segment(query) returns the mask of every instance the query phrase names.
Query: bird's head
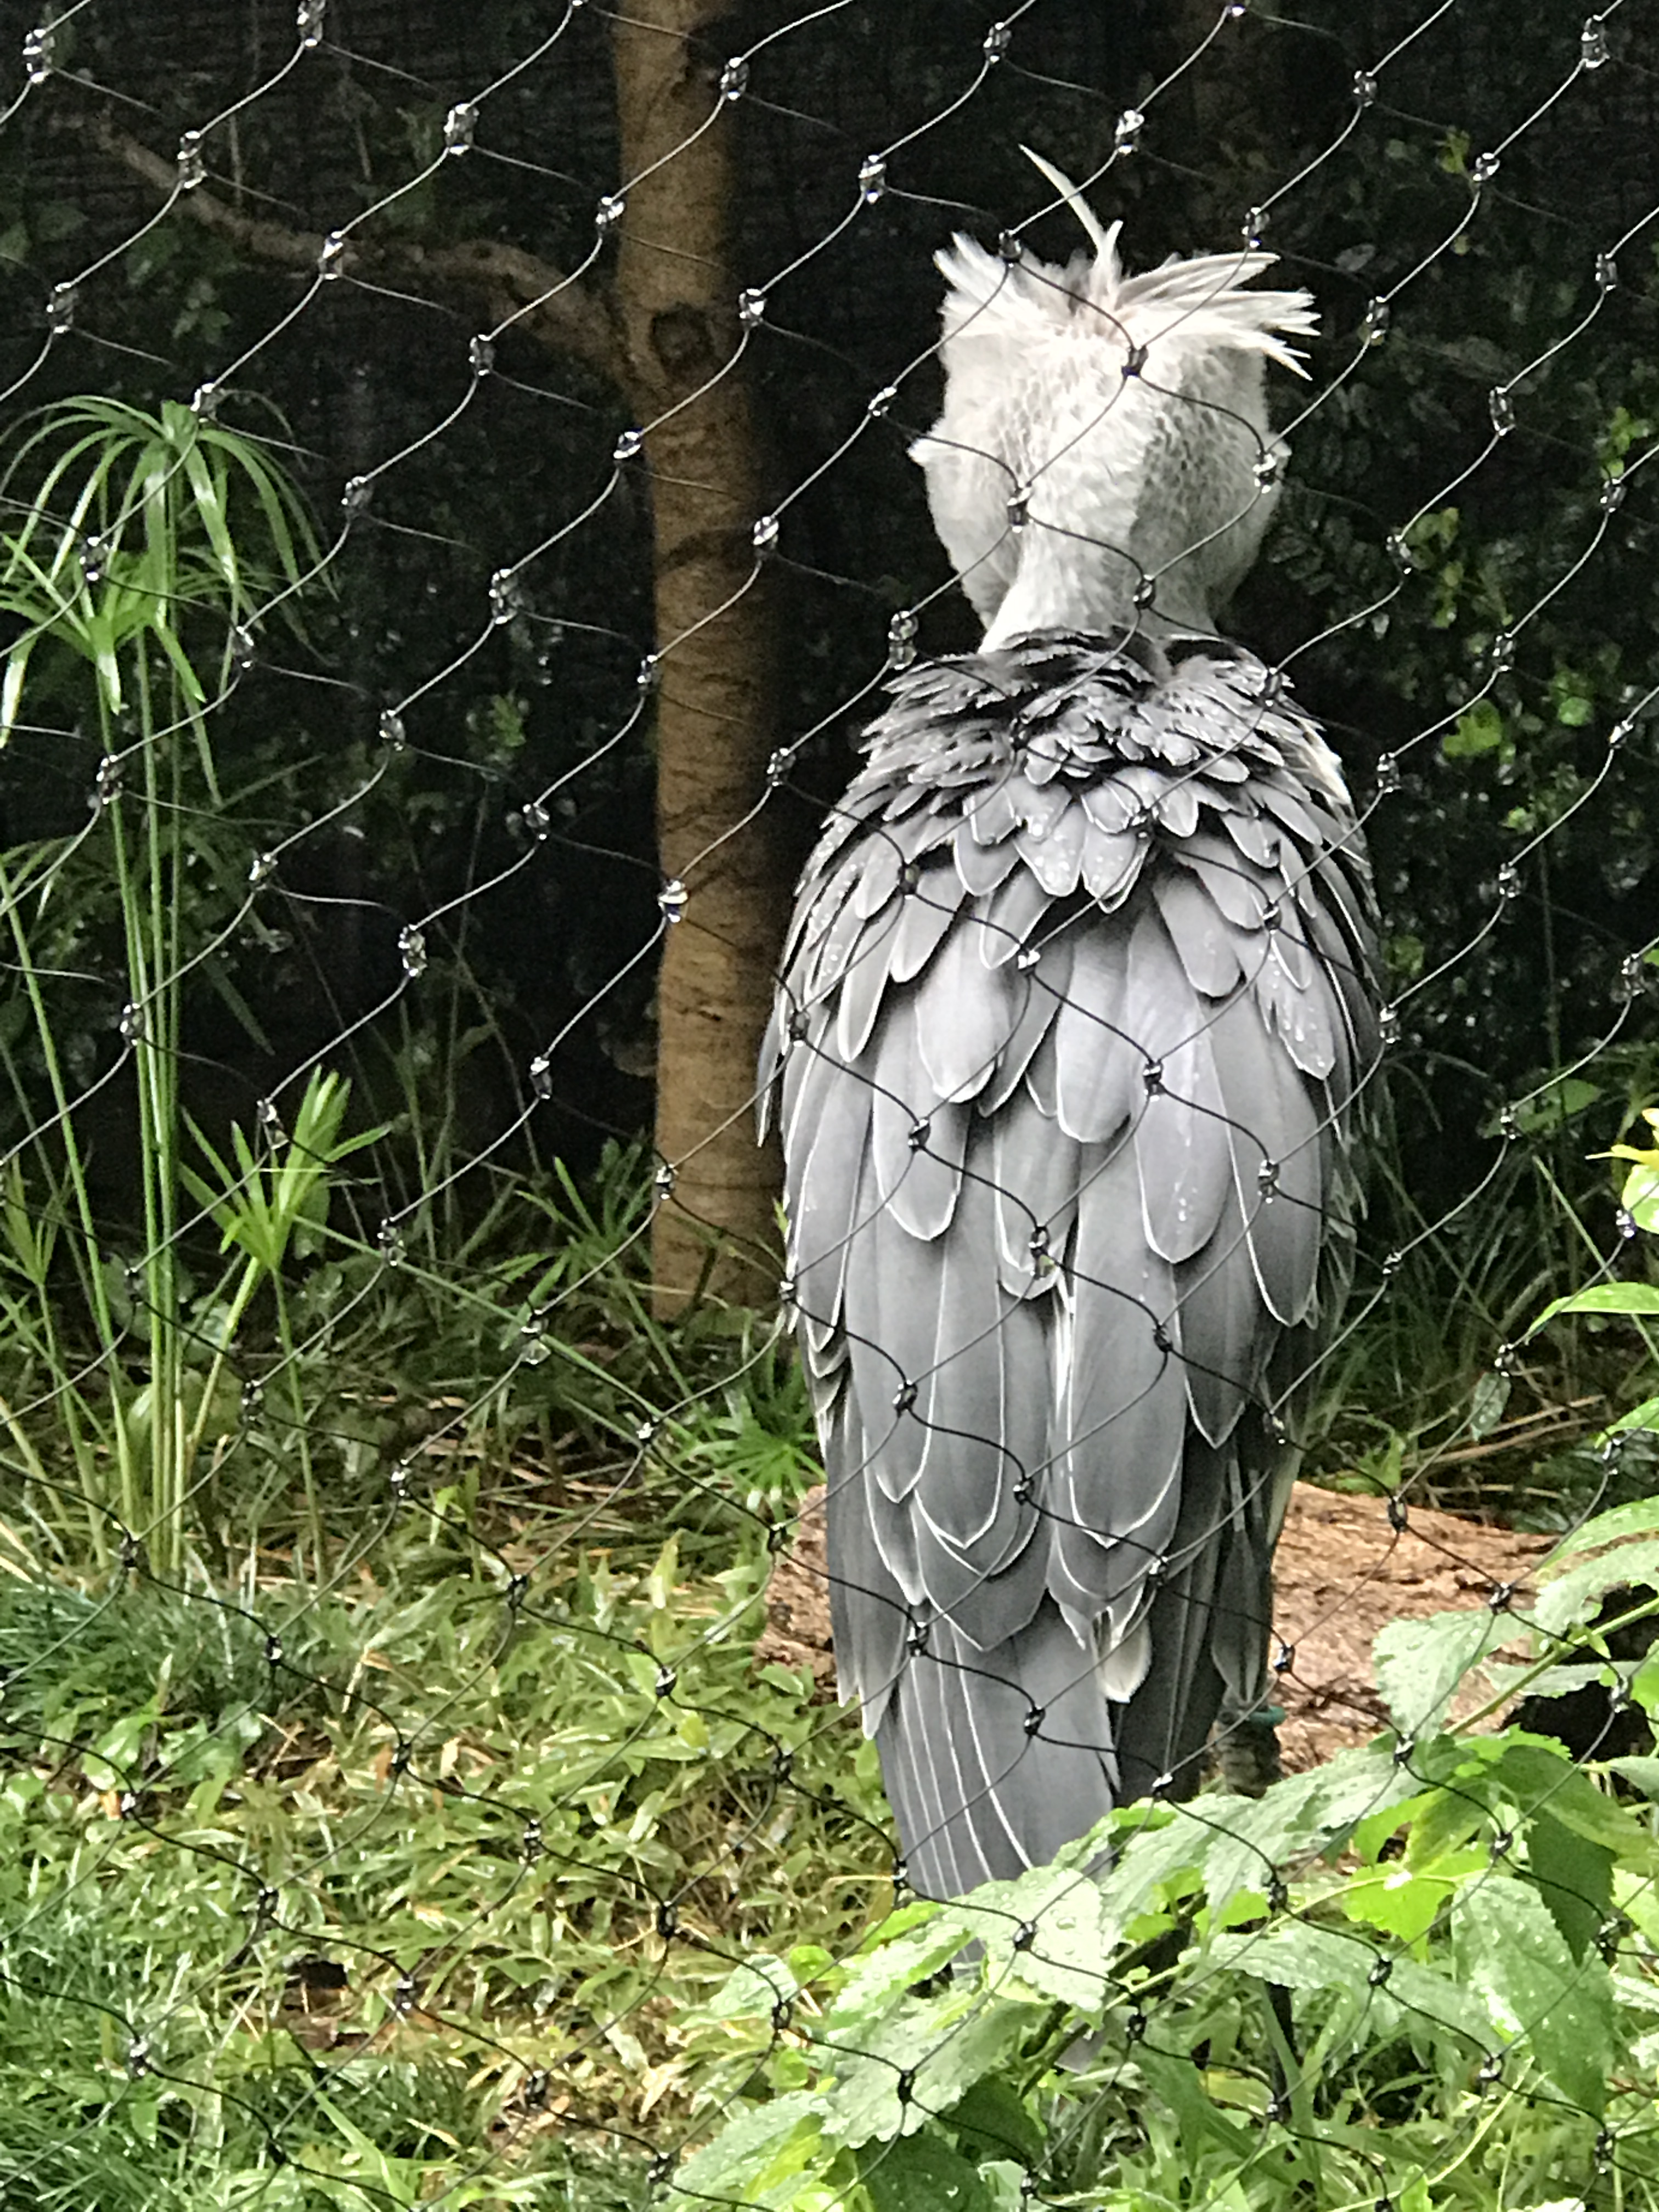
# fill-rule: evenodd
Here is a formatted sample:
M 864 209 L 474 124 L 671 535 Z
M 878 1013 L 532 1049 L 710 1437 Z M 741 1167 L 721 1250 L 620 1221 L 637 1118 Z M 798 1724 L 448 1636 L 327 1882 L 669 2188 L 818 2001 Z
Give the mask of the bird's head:
M 933 521 L 993 645 L 1040 629 L 1109 630 L 1133 621 L 1155 631 L 1214 629 L 1215 616 L 1252 563 L 1273 509 L 1284 452 L 1269 427 L 1263 383 L 1267 360 L 1304 374 L 1286 338 L 1316 329 L 1308 293 L 1247 289 L 1275 258 L 1255 251 L 1170 261 L 1142 276 L 1126 276 L 1117 252 L 1118 224 L 1104 228 L 1063 175 L 1031 156 L 1082 222 L 1091 246 L 1063 267 L 991 253 L 962 234 L 937 260 L 949 287 L 943 311 L 944 409 L 933 429 L 910 449 L 926 473 Z

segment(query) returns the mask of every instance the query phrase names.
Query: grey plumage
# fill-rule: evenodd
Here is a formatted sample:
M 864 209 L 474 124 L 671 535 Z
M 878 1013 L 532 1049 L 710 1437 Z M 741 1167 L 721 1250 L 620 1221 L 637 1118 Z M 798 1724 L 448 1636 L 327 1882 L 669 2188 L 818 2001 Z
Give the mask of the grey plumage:
M 1286 338 L 1314 327 L 1307 295 L 1253 289 L 1272 258 L 1249 251 L 1125 275 L 1115 241 L 1057 173 L 1040 165 L 1079 216 L 1094 252 L 1059 268 L 957 240 L 943 256 L 945 410 L 916 447 L 939 533 L 988 629 L 979 653 L 903 671 L 803 879 L 761 1073 L 781 1115 L 798 1328 L 825 1453 L 834 1631 L 842 1694 L 862 1701 L 916 1887 L 943 1895 L 1043 1859 L 1126 1796 L 1192 1789 L 1217 1716 L 1233 1724 L 1265 1702 L 1271 1566 L 1304 1383 L 1344 1303 L 1360 1199 L 1355 1128 L 1377 1050 L 1370 879 L 1338 763 L 1277 677 L 1217 637 L 1214 612 L 1250 565 L 1273 506 L 1284 455 L 1267 423 L 1263 364 L 1298 365 Z
M 1298 1387 L 1343 1304 L 1359 1199 L 1353 1123 L 1376 1052 L 1370 878 L 1340 778 L 1318 732 L 1254 659 L 1212 640 L 1041 634 L 897 674 L 858 775 L 805 872 L 763 1066 L 783 1128 L 794 1300 L 826 1460 L 836 1663 L 877 1739 L 913 1882 L 946 1895 L 1042 1859 L 1126 1796 L 1192 1787 L 1214 1719 L 1264 1702 L 1271 1550 L 1283 1509 Z

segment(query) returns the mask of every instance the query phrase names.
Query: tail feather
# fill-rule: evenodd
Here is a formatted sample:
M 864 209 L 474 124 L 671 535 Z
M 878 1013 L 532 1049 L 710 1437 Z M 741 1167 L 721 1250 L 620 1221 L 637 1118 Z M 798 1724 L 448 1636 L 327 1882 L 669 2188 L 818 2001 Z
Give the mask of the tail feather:
M 884 1780 L 902 1839 L 910 1882 L 921 1895 L 950 1897 L 988 1879 L 1007 1879 L 1047 1859 L 1102 1817 L 1115 1802 L 1116 1772 L 1111 1710 L 1100 1687 L 1096 1662 L 1079 1645 L 1051 1601 L 1045 1601 L 1030 1623 L 990 1654 L 981 1652 L 942 1618 L 932 1623 L 924 1649 L 909 1656 L 876 1734 Z
M 933 1620 L 922 1648 L 905 1656 L 876 1730 L 885 1784 L 902 1838 L 909 1881 L 921 1895 L 946 1897 L 1046 1862 L 1114 1807 L 1153 1792 L 1184 1799 L 1198 1786 L 1217 1717 L 1260 1705 L 1267 1640 L 1269 1486 L 1243 1473 L 1237 1442 L 1218 1449 L 1194 1436 L 1185 1459 L 1182 1519 L 1169 1552 L 1170 1568 L 1140 1629 L 1151 1659 L 1133 1695 L 1121 1703 L 1107 1698 L 1111 1669 L 1084 1650 L 1052 1598 L 1044 1601 L 1028 1626 L 989 1652 L 979 1650 L 945 1617 Z

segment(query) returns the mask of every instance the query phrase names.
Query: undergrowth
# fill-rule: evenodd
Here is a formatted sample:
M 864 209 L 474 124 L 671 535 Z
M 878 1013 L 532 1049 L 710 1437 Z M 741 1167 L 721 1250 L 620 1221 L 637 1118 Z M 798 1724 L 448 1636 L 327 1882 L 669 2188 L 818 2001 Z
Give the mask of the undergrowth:
M 1659 2166 L 1643 2087 L 1659 2050 L 1652 1756 L 1576 1769 L 1546 1737 L 1446 1735 L 1439 1717 L 1459 1669 L 1518 1626 L 1480 1611 L 1417 1628 L 1381 1656 L 1399 1739 L 1281 1784 L 1257 1806 L 1206 1793 L 1192 1809 L 1134 1807 L 1023 1883 L 946 1908 L 899 1904 L 873 1748 L 803 1670 L 755 1663 L 771 1562 L 816 1472 L 802 1383 L 775 1328 L 714 1305 L 670 1328 L 646 1298 L 638 1158 L 618 1152 L 596 1188 L 516 1189 L 547 1223 L 540 1255 L 476 1238 L 461 1298 L 418 1246 L 392 1265 L 349 1225 L 327 1222 L 289 1291 L 313 1444 L 309 1483 L 286 1437 L 281 1392 L 231 1408 L 181 1558 L 89 1559 L 51 1482 L 21 1486 L 0 1563 L 0 2206 L 204 2212 L 223 2206 L 550 2204 L 618 2212 L 681 2191 L 805 2212 L 1012 2212 L 1032 2176 L 1048 2201 L 1139 2212 L 1396 2203 L 1402 2212 L 1524 2212 L 1559 2201 L 1659 2206 Z M 1638 1504 L 1583 1537 L 1540 1614 L 1544 1689 L 1598 1681 L 1644 1712 L 1659 1704 L 1659 1671 L 1593 1623 L 1602 1596 L 1623 1588 L 1636 1626 L 1659 1605 L 1659 1513 Z M 1541 1398 L 1568 1361 L 1598 1363 L 1626 1403 L 1624 1453 L 1647 1446 L 1644 1285 L 1594 1289 L 1516 1349 Z M 1102 1846 L 1117 1854 L 1103 1883 L 1080 1871 Z
M 948 1904 L 917 1903 L 884 1919 L 851 1961 L 827 1962 L 802 1951 L 750 1958 L 702 2014 L 719 2132 L 678 2170 L 676 2201 L 850 2212 L 1015 2212 L 1028 2201 L 1137 2212 L 1224 2205 L 1236 2212 L 1398 2206 L 1408 2212 L 1559 2212 L 1659 2206 L 1659 2140 L 1651 2086 L 1659 2046 L 1659 1757 L 1646 1752 L 1578 1765 L 1559 1741 L 1512 1726 L 1492 1734 L 1446 1733 L 1445 1706 L 1464 1674 L 1515 1630 L 1492 1608 L 1395 1623 L 1377 1642 L 1377 1677 L 1395 1722 L 1392 1735 L 1273 1785 L 1258 1802 L 1218 1796 L 1122 1808 L 1044 1867 Z M 1505 1683 L 1559 1690 L 1587 1677 L 1652 1719 L 1659 1711 L 1659 1659 L 1611 1663 L 1607 1639 L 1659 1610 L 1659 1503 L 1608 1513 L 1571 1540 L 1534 1613 L 1541 1654 Z
M 457 2203 L 526 2201 L 585 2143 L 600 2163 L 685 2117 L 695 2052 L 688 2022 L 744 1950 L 787 1925 L 837 1951 L 889 1894 L 877 1774 L 853 1722 L 814 1701 L 810 1677 L 752 1662 L 769 1557 L 762 1535 L 734 1530 L 725 1569 L 685 1576 L 672 1535 L 648 1565 L 575 1540 L 518 1568 L 471 1575 L 414 1525 L 331 1589 L 301 1595 L 280 1572 L 231 1596 L 130 1582 L 88 1593 L 0 1583 L 0 1662 L 15 1670 L 0 1808 L 0 2160 L 35 2176 L 33 2203 L 139 2208 L 230 2203 L 258 2183 L 262 2203 L 416 2202 L 440 2171 Z

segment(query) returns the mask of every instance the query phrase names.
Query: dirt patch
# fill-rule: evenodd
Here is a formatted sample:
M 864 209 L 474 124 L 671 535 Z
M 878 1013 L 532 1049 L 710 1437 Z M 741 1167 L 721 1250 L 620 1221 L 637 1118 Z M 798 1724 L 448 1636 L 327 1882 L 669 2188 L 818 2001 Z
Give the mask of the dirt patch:
M 1530 1578 L 1551 1540 L 1486 1526 L 1422 1505 L 1409 1508 L 1403 1529 L 1393 1527 L 1385 1499 L 1341 1495 L 1297 1484 L 1293 1493 L 1276 1561 L 1275 1632 L 1292 1656 L 1279 1683 L 1285 1718 L 1279 1730 L 1283 1763 L 1292 1772 L 1318 1765 L 1348 1746 L 1366 1741 L 1387 1723 L 1371 1672 L 1371 1645 L 1376 1634 L 1391 1620 L 1486 1606 L 1496 1589 L 1508 1585 L 1519 1608 L 1534 1594 Z M 769 1623 L 757 1647 L 757 1659 L 810 1668 L 823 1695 L 833 1696 L 835 1676 L 824 1547 L 823 1491 L 820 1486 L 805 1498 L 793 1550 L 780 1559 L 769 1589 Z M 1482 1696 L 1477 1685 L 1462 1702 L 1470 1711 Z
M 1371 1645 L 1377 1632 L 1392 1620 L 1486 1607 L 1505 1587 L 1521 1610 L 1535 1594 L 1532 1576 L 1553 1540 L 1480 1524 L 1429 1507 L 1410 1506 L 1403 1530 L 1391 1526 L 1387 1500 L 1334 1493 L 1297 1485 L 1276 1559 L 1275 1629 L 1294 1656 L 1279 1697 L 1287 1714 L 1279 1733 L 1286 1770 L 1304 1771 L 1349 1745 L 1366 1741 L 1387 1723 L 1372 1674 Z M 1476 1681 L 1453 1706 L 1471 1711 L 1486 1694 Z

